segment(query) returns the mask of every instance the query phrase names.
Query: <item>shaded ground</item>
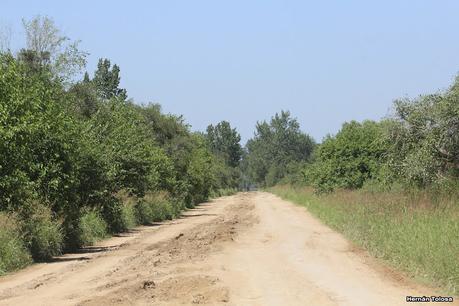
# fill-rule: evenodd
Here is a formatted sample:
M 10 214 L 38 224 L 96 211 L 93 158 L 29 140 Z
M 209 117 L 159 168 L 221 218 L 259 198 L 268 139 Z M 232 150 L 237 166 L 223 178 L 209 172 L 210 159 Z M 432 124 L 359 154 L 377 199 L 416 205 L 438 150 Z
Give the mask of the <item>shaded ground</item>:
M 19 272 L 0 279 L 0 305 L 188 305 L 198 304 L 223 305 L 405 305 L 405 295 L 430 295 L 432 290 L 419 287 L 404 279 L 398 274 L 377 263 L 363 252 L 356 249 L 341 236 L 320 223 L 305 210 L 268 193 L 252 192 L 222 198 L 189 211 L 180 219 L 148 227 L 142 227 L 127 235 L 112 238 L 82 252 L 63 256 L 48 264 L 37 264 Z

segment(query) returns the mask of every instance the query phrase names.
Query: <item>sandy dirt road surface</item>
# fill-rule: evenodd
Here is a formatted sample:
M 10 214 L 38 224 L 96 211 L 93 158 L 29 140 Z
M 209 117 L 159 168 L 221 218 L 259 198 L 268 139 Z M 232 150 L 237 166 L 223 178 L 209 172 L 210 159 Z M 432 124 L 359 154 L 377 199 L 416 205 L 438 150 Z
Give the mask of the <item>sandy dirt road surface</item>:
M 76 254 L 67 254 L 50 263 L 34 265 L 17 273 L 0 278 L 0 305 L 194 305 L 198 304 L 219 305 L 347 305 L 351 306 L 386 305 L 417 305 L 405 302 L 406 295 L 430 295 L 436 292 L 412 283 L 374 260 L 364 252 L 355 248 L 339 234 L 322 224 L 304 209 L 268 193 L 250 192 L 221 198 L 188 211 L 180 219 L 138 229 L 121 237 L 114 237 Z

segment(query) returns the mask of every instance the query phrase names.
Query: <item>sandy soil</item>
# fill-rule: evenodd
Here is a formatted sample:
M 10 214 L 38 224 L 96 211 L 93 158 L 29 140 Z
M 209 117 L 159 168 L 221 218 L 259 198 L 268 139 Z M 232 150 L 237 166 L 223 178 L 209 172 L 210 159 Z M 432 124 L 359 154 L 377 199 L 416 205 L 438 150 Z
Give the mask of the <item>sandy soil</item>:
M 0 305 L 192 305 L 197 304 L 220 305 L 366 305 L 406 305 L 405 295 L 421 296 L 434 294 L 433 290 L 416 285 L 373 259 L 364 252 L 354 247 L 339 234 L 320 223 L 305 210 L 268 193 L 252 192 L 218 199 L 210 203 L 203 204 L 185 213 L 180 219 L 137 229 L 131 233 L 111 239 L 75 254 L 67 254 L 50 263 L 34 265 L 17 273 L 0 278 Z

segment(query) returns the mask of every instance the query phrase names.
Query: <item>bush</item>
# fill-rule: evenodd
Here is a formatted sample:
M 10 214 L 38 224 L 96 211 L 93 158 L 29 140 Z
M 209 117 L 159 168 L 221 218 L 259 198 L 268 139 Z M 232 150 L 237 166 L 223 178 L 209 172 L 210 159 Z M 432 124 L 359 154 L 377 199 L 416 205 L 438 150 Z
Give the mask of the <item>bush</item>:
M 47 260 L 53 257 L 61 254 L 63 243 L 63 235 L 61 225 L 61 223 L 53 219 L 52 213 L 50 208 L 44 205 L 40 204 L 34 202 L 25 216 L 23 216 L 22 226 L 25 236 L 26 243 L 29 248 L 33 258 L 38 261 Z
M 386 150 L 383 144 L 382 137 L 384 131 L 385 123 L 383 122 L 379 123 L 371 121 L 366 121 L 359 123 L 354 120 L 348 123 L 344 123 L 340 131 L 334 136 L 329 136 L 325 138 L 322 144 L 317 148 L 315 163 L 306 166 L 303 171 L 305 177 L 305 181 L 312 184 L 319 192 L 328 192 L 336 188 L 346 188 L 353 189 L 362 187 L 366 181 L 376 177 L 379 173 L 384 154 Z
M 167 194 L 163 193 L 156 193 L 154 194 L 150 193 L 140 200 L 135 207 L 137 220 L 140 224 L 147 225 L 153 222 L 159 222 L 164 220 L 168 220 L 172 219 L 178 215 L 182 207 L 182 205 L 178 203 L 175 205 L 173 204 Z
M 124 222 L 123 217 L 123 203 L 118 199 L 113 197 L 103 205 L 101 213 L 103 218 L 107 224 L 109 233 L 118 233 L 122 232 L 127 231 L 128 228 Z
M 151 207 L 146 201 L 142 199 L 136 204 L 135 209 L 135 213 L 136 219 L 139 224 L 146 225 L 150 224 L 152 221 L 152 215 L 153 215 Z
M 102 218 L 98 212 L 94 211 L 86 211 L 82 216 L 79 221 L 79 242 L 80 246 L 87 246 L 92 245 L 99 240 L 100 240 L 107 236 L 107 224 L 103 218 Z
M 31 257 L 21 238 L 20 231 L 17 221 L 12 216 L 8 216 L 4 214 L 0 214 L 0 275 L 10 271 L 18 269 L 30 263 L 31 263 Z
M 122 207 L 121 216 L 123 227 L 126 229 L 130 229 L 136 226 L 137 224 L 135 209 L 134 205 L 136 204 L 134 203 L 128 202 L 124 202 Z

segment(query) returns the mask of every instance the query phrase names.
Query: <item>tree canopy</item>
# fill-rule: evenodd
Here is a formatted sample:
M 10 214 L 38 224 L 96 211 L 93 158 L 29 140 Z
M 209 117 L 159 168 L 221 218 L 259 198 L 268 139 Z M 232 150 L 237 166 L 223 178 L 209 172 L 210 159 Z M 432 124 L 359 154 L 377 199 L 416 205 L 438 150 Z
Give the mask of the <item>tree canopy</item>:
M 308 161 L 315 145 L 314 140 L 308 135 L 301 131 L 298 121 L 290 115 L 289 111 L 281 111 L 280 114 L 276 113 L 271 119 L 269 123 L 265 121 L 257 123 L 254 137 L 248 141 L 245 165 L 248 176 L 252 179 L 254 183 L 262 185 L 271 185 L 275 184 L 292 172 L 297 165 Z

